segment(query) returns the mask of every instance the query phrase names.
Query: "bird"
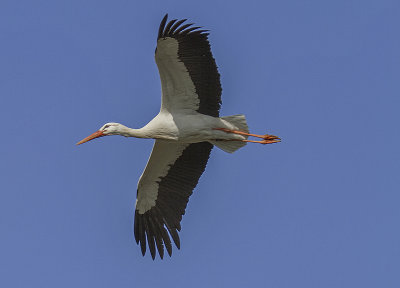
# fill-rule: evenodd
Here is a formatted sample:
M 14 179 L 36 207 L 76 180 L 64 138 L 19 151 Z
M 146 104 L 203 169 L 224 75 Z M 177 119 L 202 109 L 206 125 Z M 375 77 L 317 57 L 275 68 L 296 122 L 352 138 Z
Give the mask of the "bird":
M 133 129 L 118 123 L 111 122 L 104 125 L 97 131 L 77 143 L 78 145 L 103 136 L 116 135 L 130 137 L 155 139 L 152 151 L 145 168 L 138 182 L 134 221 L 134 237 L 144 257 L 148 246 L 153 261 L 158 253 L 162 260 L 164 256 L 164 246 L 169 256 L 172 255 L 172 241 L 180 250 L 180 239 L 178 234 L 181 230 L 181 221 L 190 197 L 206 167 L 213 145 L 229 153 L 234 152 L 248 143 L 272 144 L 282 141 L 279 137 L 267 134 L 263 135 L 250 134 L 246 119 L 242 114 L 220 117 L 221 97 L 222 91 L 218 69 L 210 47 L 208 30 L 190 23 L 186 24 L 187 19 L 178 20 L 174 19 L 167 23 L 168 14 L 166 14 L 160 24 L 157 36 L 157 44 L 155 52 L 155 60 L 160 74 L 162 95 L 160 111 L 148 124 L 139 129 Z M 250 136 L 259 140 L 248 140 Z

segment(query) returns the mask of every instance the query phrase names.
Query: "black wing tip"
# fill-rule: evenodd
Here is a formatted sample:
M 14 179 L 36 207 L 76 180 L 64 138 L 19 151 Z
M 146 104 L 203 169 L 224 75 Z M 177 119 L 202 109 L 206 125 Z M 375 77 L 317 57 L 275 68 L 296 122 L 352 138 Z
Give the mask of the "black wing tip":
M 203 27 L 197 27 L 189 28 L 190 26 L 194 24 L 195 23 L 186 24 L 181 26 L 181 24 L 185 22 L 188 19 L 183 19 L 178 21 L 177 19 L 174 19 L 167 23 L 168 17 L 168 13 L 166 13 L 161 22 L 159 27 L 158 36 L 157 40 L 158 39 L 169 37 L 176 38 L 182 37 L 188 35 L 198 35 L 207 36 L 209 35 L 208 30 L 196 30 Z
M 160 24 L 158 34 L 158 38 L 156 39 L 160 39 L 162 36 L 164 29 L 166 23 L 168 18 L 168 13 L 166 13 L 162 20 Z
M 166 13 L 162 19 L 161 23 L 166 23 L 168 19 L 168 13 Z
M 139 214 L 138 210 L 135 210 L 134 230 L 135 238 L 136 243 L 140 246 L 141 252 L 144 257 L 148 249 L 153 260 L 155 260 L 157 253 L 160 257 L 160 259 L 164 259 L 165 252 L 164 247 L 170 257 L 172 256 L 172 248 L 171 237 L 175 244 L 178 249 L 180 249 L 180 240 L 176 228 L 166 230 L 164 225 L 169 225 L 165 223 L 162 217 L 159 217 L 157 209 L 151 210 L 143 214 Z

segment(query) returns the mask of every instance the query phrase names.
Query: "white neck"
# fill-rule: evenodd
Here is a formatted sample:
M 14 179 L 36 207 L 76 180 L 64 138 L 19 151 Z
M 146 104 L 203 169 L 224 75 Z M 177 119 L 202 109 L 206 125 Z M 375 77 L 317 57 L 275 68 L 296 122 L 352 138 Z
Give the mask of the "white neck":
M 115 134 L 127 137 L 144 138 L 150 138 L 149 136 L 143 128 L 138 129 L 134 129 L 127 127 L 123 125 L 120 125 L 118 131 L 117 130 Z

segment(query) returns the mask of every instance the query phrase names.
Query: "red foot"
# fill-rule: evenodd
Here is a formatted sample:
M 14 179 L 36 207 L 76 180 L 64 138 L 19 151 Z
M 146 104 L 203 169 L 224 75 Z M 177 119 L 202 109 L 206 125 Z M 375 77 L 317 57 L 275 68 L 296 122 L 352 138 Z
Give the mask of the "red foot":
M 267 135 L 263 135 L 263 139 L 267 140 L 282 140 L 277 136 L 271 135 L 265 134 Z M 281 141 L 277 141 L 279 142 Z

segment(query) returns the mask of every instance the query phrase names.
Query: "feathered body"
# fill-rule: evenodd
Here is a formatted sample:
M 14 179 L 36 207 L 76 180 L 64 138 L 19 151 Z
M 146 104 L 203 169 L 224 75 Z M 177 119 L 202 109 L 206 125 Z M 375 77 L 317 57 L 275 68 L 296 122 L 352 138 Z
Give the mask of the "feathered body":
M 163 258 L 165 248 L 171 257 L 172 251 L 171 237 L 177 248 L 181 248 L 178 233 L 181 229 L 180 223 L 190 196 L 205 168 L 214 144 L 230 154 L 250 142 L 266 144 L 280 142 L 277 136 L 249 134 L 244 115 L 238 115 L 219 117 L 221 101 L 221 91 L 220 78 L 215 61 L 211 53 L 207 30 L 202 30 L 189 24 L 184 24 L 185 20 L 173 20 L 167 23 L 167 14 L 161 22 L 158 34 L 155 58 L 160 73 L 162 92 L 161 108 L 159 114 L 141 129 L 132 129 L 118 123 L 107 123 L 97 131 L 77 144 L 83 143 L 98 137 L 109 135 L 121 135 L 126 137 L 147 138 L 155 139 L 153 150 L 138 184 L 134 226 L 135 240 L 140 244 L 143 255 L 145 255 L 147 243 L 153 260 L 157 249 L 161 258 Z M 264 141 L 247 140 L 248 136 L 260 137 Z

